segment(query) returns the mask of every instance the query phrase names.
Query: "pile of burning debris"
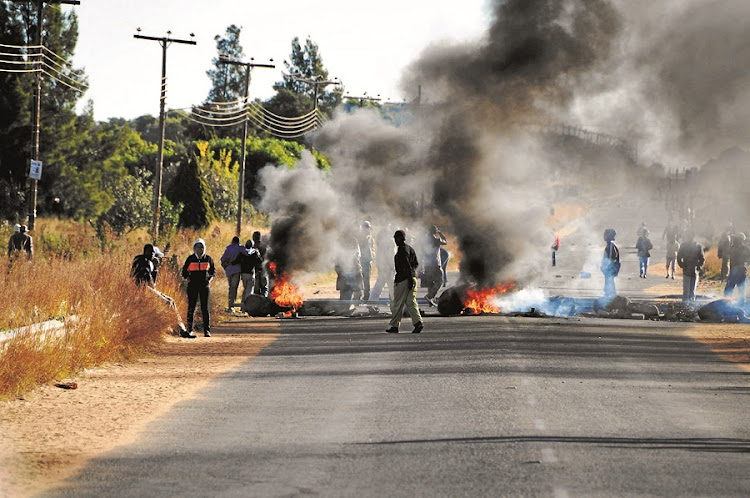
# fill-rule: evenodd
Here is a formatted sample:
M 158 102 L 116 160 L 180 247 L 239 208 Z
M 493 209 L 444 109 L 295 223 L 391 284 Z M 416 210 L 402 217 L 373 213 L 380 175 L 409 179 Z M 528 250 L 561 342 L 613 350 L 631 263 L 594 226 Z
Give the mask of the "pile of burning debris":
M 743 309 L 734 305 L 729 300 L 719 299 L 700 306 L 688 303 L 663 301 L 637 302 L 622 296 L 612 298 L 582 299 L 560 296 L 537 299 L 534 304 L 501 309 L 502 297 L 515 292 L 515 283 L 509 282 L 486 288 L 480 288 L 472 284 L 464 284 L 448 288 L 439 296 L 437 310 L 441 316 L 495 315 L 543 318 L 548 317 L 578 317 L 693 322 L 697 321 L 708 322 L 750 323 L 750 318 L 746 317 Z M 242 303 L 242 310 L 252 317 L 276 316 L 280 318 L 296 318 L 300 316 L 371 316 L 380 314 L 380 307 L 369 303 L 358 303 L 334 300 L 318 300 L 305 302 L 300 289 L 285 273 L 277 274 L 273 272 L 272 289 L 268 297 L 252 294 L 247 296 Z M 384 311 L 389 311 L 386 305 Z

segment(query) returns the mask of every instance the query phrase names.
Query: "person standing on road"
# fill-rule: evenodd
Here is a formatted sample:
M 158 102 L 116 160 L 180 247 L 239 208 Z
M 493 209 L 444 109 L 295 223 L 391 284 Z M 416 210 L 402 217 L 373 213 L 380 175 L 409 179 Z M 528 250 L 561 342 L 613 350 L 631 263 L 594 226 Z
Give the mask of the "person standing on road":
M 397 251 L 394 257 L 395 274 L 393 296 L 391 303 L 391 311 L 390 328 L 385 331 L 391 333 L 398 333 L 404 307 L 410 314 L 414 328 L 412 333 L 420 333 L 423 328 L 423 323 L 416 299 L 417 289 L 416 271 L 419 263 L 414 249 L 406 243 L 406 236 L 404 230 L 397 230 L 394 235 L 394 241 L 397 247 Z
M 649 237 L 650 233 L 648 229 L 644 229 L 636 244 L 637 253 L 639 260 L 639 278 L 647 278 L 647 272 L 650 255 L 650 250 L 654 247 Z
M 261 232 L 255 231 L 252 235 L 253 245 L 257 252 L 258 252 L 259 260 L 256 264 L 254 275 L 255 286 L 254 291 L 255 294 L 267 297 L 268 291 L 268 279 L 264 267 L 265 256 L 266 257 L 267 248 L 266 244 L 262 241 Z
M 337 275 L 336 288 L 340 293 L 339 299 L 345 301 L 360 300 L 362 296 L 363 281 L 361 261 L 361 256 L 357 238 L 351 235 L 345 235 L 342 240 L 341 249 L 341 253 L 334 266 Z
M 384 286 L 392 280 L 394 271 L 394 260 L 393 258 L 394 254 L 393 245 L 390 239 L 390 234 L 391 224 L 387 227 L 383 228 L 378 232 L 376 243 L 377 250 L 375 256 L 375 260 L 377 272 L 377 278 L 371 289 L 370 300 L 376 301 L 380 299 L 380 295 Z M 388 290 L 393 291 L 390 285 Z
M 360 253 L 360 259 L 362 271 L 363 293 L 362 299 L 366 301 L 370 299 L 370 283 L 372 262 L 376 255 L 375 242 L 371 232 L 371 225 L 369 221 L 363 221 L 358 238 Z
M 730 265 L 730 255 L 734 230 L 733 224 L 730 224 L 726 230 L 720 235 L 718 243 L 718 252 L 717 256 L 721 259 L 721 271 L 720 275 L 721 281 L 725 281 L 728 277 Z
M 241 259 L 245 252 L 245 248 L 240 245 L 240 240 L 238 236 L 234 236 L 222 255 L 220 261 L 222 268 L 224 268 L 228 283 L 228 302 L 226 312 L 234 313 L 234 305 L 241 276 Z
M 442 268 L 440 256 L 440 247 L 447 244 L 446 237 L 437 227 L 433 225 L 424 243 L 424 255 L 425 259 L 423 267 L 422 282 L 422 287 L 427 287 L 428 291 L 425 297 L 429 305 L 433 307 L 437 306 L 435 298 L 442 284 Z
M 242 300 L 243 302 L 248 295 L 252 294 L 255 286 L 254 281 L 254 272 L 257 265 L 262 263 L 258 251 L 254 248 L 252 240 L 247 240 L 245 244 L 245 250 L 244 254 L 241 254 L 240 265 L 240 276 L 243 286 Z
M 213 259 L 206 252 L 205 240 L 198 238 L 193 245 L 193 253 L 187 257 L 182 269 L 182 277 L 188 279 L 187 294 L 188 300 L 187 331 L 181 335 L 186 338 L 197 338 L 193 331 L 194 312 L 199 297 L 200 299 L 204 332 L 204 337 L 210 337 L 210 311 L 209 307 L 210 289 L 210 283 L 215 275 L 215 267 Z
M 686 233 L 686 241 L 681 244 L 677 254 L 677 263 L 683 270 L 683 293 L 682 302 L 691 302 L 696 300 L 695 291 L 697 284 L 700 270 L 705 260 L 702 246 L 694 241 L 694 234 L 689 229 Z
M 724 297 L 731 297 L 736 286 L 739 295 L 736 301 L 739 306 L 744 308 L 745 304 L 746 287 L 747 265 L 750 264 L 750 247 L 745 245 L 746 237 L 744 233 L 738 232 L 732 238 L 732 244 L 729 252 L 730 256 L 730 268 L 724 292 Z
M 667 272 L 666 277 L 668 280 L 670 277 L 670 268 L 671 270 L 671 279 L 675 279 L 675 267 L 677 254 L 680 247 L 680 245 L 677 239 L 677 235 L 675 232 L 667 242 L 666 257 L 666 268 Z
M 619 274 L 620 266 L 620 259 L 619 250 L 614 242 L 616 235 L 615 229 L 609 228 L 604 230 L 603 238 L 607 244 L 604 251 L 600 268 L 604 276 L 605 281 L 604 286 L 604 297 L 609 298 L 614 298 L 617 294 L 615 284 L 615 277 Z

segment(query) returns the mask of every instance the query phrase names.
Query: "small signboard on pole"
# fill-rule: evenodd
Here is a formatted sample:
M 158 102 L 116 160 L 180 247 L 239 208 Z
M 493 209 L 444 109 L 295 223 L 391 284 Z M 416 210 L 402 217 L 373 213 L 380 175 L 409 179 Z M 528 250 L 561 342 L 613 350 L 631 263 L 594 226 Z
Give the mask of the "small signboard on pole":
M 35 180 L 40 180 L 42 171 L 42 162 L 40 161 L 31 160 L 30 170 L 29 177 Z

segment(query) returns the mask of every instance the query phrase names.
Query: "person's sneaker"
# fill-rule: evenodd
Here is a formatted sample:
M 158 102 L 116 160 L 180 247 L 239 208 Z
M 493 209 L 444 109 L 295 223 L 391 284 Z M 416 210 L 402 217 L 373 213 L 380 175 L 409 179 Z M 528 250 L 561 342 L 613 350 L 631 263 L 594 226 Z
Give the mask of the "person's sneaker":
M 385 331 L 388 333 L 398 333 L 399 331 L 400 330 L 396 327 L 391 327 Z
M 420 322 L 415 325 L 413 330 L 412 333 L 420 333 L 424 327 L 423 322 Z
M 184 330 L 186 331 L 181 331 L 180 336 L 183 338 L 187 338 L 192 339 L 197 338 L 197 335 L 196 335 L 191 331 Z
M 236 310 L 232 307 L 228 307 L 224 310 L 226 311 L 224 312 L 231 313 L 233 314 L 235 311 Z
M 643 276 L 644 279 L 647 279 L 647 275 L 645 273 Z
M 672 274 L 671 279 L 675 279 L 675 276 L 673 275 Z
M 204 337 L 211 337 L 211 335 L 210 331 L 206 330 L 208 331 L 204 331 Z
M 669 274 L 667 274 L 665 278 L 668 279 L 669 279 Z

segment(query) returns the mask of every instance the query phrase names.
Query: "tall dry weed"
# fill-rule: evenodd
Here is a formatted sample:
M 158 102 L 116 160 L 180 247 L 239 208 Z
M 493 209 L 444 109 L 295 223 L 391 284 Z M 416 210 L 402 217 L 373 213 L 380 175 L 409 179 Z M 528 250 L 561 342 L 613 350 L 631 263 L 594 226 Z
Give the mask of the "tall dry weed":
M 42 384 L 73 375 L 82 370 L 109 361 L 138 357 L 176 325 L 177 319 L 173 310 L 150 290 L 136 287 L 129 273 L 133 257 L 141 252 L 144 244 L 152 241 L 146 230 L 136 230 L 123 235 L 112 244 L 102 246 L 94 228 L 88 224 L 52 218 L 40 218 L 33 233 L 35 253 L 31 263 L 22 258 L 13 263 L 6 262 L 0 268 L 0 287 L 4 295 L 0 316 L 0 332 L 50 320 L 74 317 L 65 334 L 45 337 L 40 341 L 38 336 L 21 335 L 0 344 L 0 397 L 18 396 Z M 184 321 L 187 307 L 184 282 L 179 272 L 186 257 L 191 253 L 194 240 L 199 237 L 206 240 L 208 254 L 213 257 L 217 266 L 217 277 L 212 285 L 211 306 L 214 317 L 227 302 L 227 282 L 218 260 L 234 234 L 234 223 L 220 222 L 200 231 L 180 230 L 160 246 L 163 250 L 169 241 L 170 248 L 160 268 L 156 289 L 173 298 Z M 254 227 L 248 227 L 241 236 L 242 242 L 250 238 Z M 11 232 L 9 227 L 0 236 L 9 237 Z

